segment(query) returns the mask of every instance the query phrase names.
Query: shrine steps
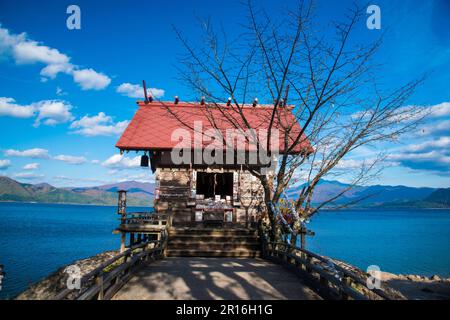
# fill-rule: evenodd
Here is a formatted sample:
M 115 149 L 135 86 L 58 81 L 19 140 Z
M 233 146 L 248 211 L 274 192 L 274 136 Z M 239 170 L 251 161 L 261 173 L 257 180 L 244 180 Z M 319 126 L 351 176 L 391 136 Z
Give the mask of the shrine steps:
M 221 229 L 203 228 L 171 228 L 169 231 L 168 247 L 166 252 L 168 256 L 203 257 L 260 257 L 260 245 L 256 231 L 242 228 L 225 228 Z

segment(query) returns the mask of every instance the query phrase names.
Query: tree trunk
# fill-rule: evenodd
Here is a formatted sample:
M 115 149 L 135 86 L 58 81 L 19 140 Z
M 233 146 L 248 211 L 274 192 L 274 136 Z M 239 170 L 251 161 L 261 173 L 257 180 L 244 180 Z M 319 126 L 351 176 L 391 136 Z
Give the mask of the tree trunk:
M 266 205 L 269 217 L 271 227 L 269 233 L 269 237 L 271 242 L 276 241 L 277 235 L 277 225 L 275 216 L 275 212 L 273 212 L 272 208 L 271 204 L 270 206 L 271 201 L 267 202 L 266 200 Z

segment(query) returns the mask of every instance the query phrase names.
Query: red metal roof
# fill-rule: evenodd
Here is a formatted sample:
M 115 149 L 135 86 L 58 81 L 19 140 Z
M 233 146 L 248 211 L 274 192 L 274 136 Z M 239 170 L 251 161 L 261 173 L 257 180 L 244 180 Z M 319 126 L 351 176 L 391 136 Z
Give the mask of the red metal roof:
M 155 102 L 150 103 L 138 102 L 139 107 L 128 126 L 115 146 L 122 150 L 169 150 L 177 145 L 180 141 L 172 141 L 172 133 L 177 129 L 185 129 L 192 133 L 191 147 L 194 146 L 193 140 L 194 132 L 194 121 L 202 121 L 203 131 L 213 128 L 219 128 L 224 135 L 227 129 L 242 128 L 247 128 L 236 108 L 228 107 L 219 107 L 211 105 L 201 105 L 197 103 L 189 103 Z M 253 107 L 251 105 L 241 108 L 251 128 L 256 130 L 268 128 L 274 106 L 259 106 Z M 289 136 L 291 144 L 298 135 L 301 129 L 292 112 L 292 107 L 284 107 L 279 109 L 279 117 L 275 117 L 273 128 L 280 128 L 280 153 L 283 153 L 285 125 L 294 123 Z M 303 134 L 301 141 L 291 152 L 293 154 L 305 152 L 312 153 L 312 146 Z M 203 147 L 210 143 L 206 142 Z

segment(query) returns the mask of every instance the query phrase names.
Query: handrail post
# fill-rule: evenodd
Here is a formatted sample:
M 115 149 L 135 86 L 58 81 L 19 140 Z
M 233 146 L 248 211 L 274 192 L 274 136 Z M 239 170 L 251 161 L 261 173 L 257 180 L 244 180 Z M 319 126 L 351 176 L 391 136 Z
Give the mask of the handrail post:
M 95 282 L 99 287 L 98 300 L 103 300 L 104 296 L 104 289 L 103 276 L 103 272 L 101 272 L 96 278 Z
M 163 243 L 161 244 L 162 248 L 162 257 L 166 257 L 167 247 L 168 247 L 169 235 L 169 228 L 165 229 L 165 235 Z M 171 219 L 172 219 L 172 215 L 171 214 Z M 171 221 L 172 224 L 172 220 Z
M 121 240 L 120 253 L 124 252 L 126 249 L 126 234 L 125 232 L 121 232 Z
M 328 284 L 329 286 L 328 282 L 329 282 L 325 277 L 320 274 L 319 275 L 319 281 L 322 286 L 326 288 L 328 288 Z
M 302 265 L 303 265 L 302 261 L 298 259 L 294 259 L 294 261 L 296 268 L 302 270 Z M 295 256 L 298 257 L 297 253 Z M 301 260 L 301 255 L 300 258 Z
M 351 287 L 352 280 L 351 279 L 348 275 L 344 275 L 342 281 L 344 286 L 347 287 Z M 349 300 L 349 296 L 344 290 L 340 290 L 341 299 L 344 300 Z
M 287 250 L 288 254 L 287 261 L 289 264 L 295 264 L 295 260 L 293 259 L 294 247 L 291 245 L 287 245 Z
M 307 264 L 306 262 L 305 266 L 305 270 L 307 273 L 311 273 L 311 268 L 310 266 L 312 262 L 311 263 L 312 258 L 309 254 L 305 253 L 306 257 Z

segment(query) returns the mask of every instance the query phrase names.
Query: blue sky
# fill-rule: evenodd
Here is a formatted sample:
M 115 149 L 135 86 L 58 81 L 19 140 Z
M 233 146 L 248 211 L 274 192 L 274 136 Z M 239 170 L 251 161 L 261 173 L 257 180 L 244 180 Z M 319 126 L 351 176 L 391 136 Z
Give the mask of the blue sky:
M 139 159 L 134 153 L 120 158 L 114 146 L 121 132 L 136 110 L 136 101 L 140 92 L 135 86 L 145 79 L 155 95 L 171 101 L 176 94 L 183 100 L 193 99 L 192 95 L 177 79 L 177 58 L 183 52 L 172 28 L 172 24 L 179 28 L 194 41 L 200 37 L 197 18 L 209 18 L 223 24 L 229 35 L 237 35 L 241 32 L 240 25 L 247 18 L 240 1 L 86 1 L 10 1 L 0 0 L 0 175 L 7 175 L 23 182 L 36 183 L 45 181 L 57 186 L 77 186 L 94 185 L 128 179 L 151 181 L 153 177 L 148 169 L 136 167 Z M 390 158 L 381 178 L 373 183 L 397 185 L 450 187 L 450 18 L 450 1 L 373 1 L 381 7 L 382 30 L 358 29 L 357 37 L 364 39 L 374 38 L 385 31 L 385 41 L 376 59 L 382 64 L 380 79 L 386 87 L 392 87 L 431 71 L 428 81 L 411 97 L 410 104 L 433 108 L 433 114 L 419 134 L 406 136 L 396 145 L 379 145 L 377 149 L 386 151 Z M 317 4 L 318 18 L 326 22 L 340 17 L 353 1 L 337 1 L 319 0 Z M 66 26 L 66 8 L 71 4 L 77 4 L 81 9 L 81 30 L 69 30 Z M 262 3 L 270 13 L 294 5 L 289 1 L 267 1 Z M 363 149 L 347 162 L 356 161 L 368 156 L 373 150 Z

